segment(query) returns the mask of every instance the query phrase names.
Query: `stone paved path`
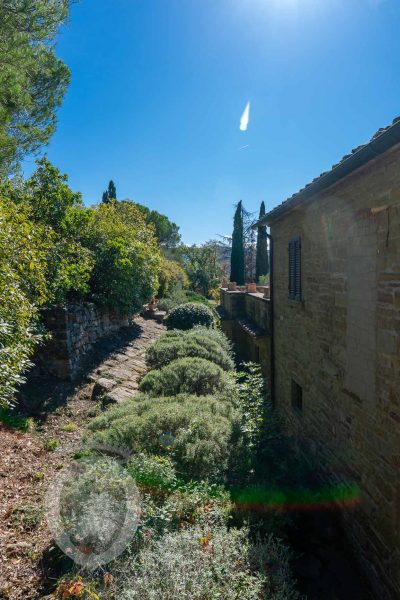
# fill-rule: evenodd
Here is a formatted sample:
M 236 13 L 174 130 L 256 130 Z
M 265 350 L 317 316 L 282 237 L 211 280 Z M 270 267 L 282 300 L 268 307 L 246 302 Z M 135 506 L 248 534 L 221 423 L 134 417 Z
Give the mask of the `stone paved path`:
M 147 346 L 164 331 L 165 327 L 154 320 L 137 317 L 133 325 L 125 335 L 125 343 L 115 351 L 111 351 L 106 357 L 89 375 L 89 379 L 95 383 L 92 394 L 92 399 L 96 400 L 101 399 L 104 405 L 112 403 L 121 403 L 137 392 L 140 379 L 146 371 L 145 354 Z

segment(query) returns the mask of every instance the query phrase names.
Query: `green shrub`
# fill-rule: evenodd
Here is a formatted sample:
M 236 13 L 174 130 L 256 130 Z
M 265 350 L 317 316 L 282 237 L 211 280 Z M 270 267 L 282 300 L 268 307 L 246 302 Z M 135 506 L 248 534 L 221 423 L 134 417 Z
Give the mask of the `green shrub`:
M 172 298 L 167 297 L 160 300 L 159 300 L 157 305 L 159 310 L 167 312 L 169 312 L 174 308 L 180 304 L 175 302 Z
M 149 347 L 146 352 L 146 359 L 149 365 L 155 368 L 161 367 L 176 359 L 186 357 L 194 357 L 206 359 L 218 365 L 226 371 L 230 371 L 234 369 L 234 364 L 230 355 L 226 350 L 222 348 L 218 341 L 198 331 L 193 335 L 189 335 L 173 337 L 162 336 Z
M 193 303 L 197 303 L 202 304 L 206 306 L 212 310 L 213 309 L 213 305 L 211 301 L 207 298 L 206 297 L 191 290 L 187 290 L 186 293 L 187 302 Z
M 67 423 L 69 424 L 65 424 L 62 428 L 62 431 L 69 432 L 75 432 L 78 428 L 78 426 L 76 424 L 72 423 Z
M 134 458 L 127 465 L 128 472 L 134 479 L 140 491 L 141 503 L 141 524 L 138 537 L 143 543 L 149 535 L 159 535 L 185 525 L 197 523 L 205 526 L 226 525 L 229 519 L 233 508 L 229 494 L 223 487 L 204 481 L 197 482 L 193 481 L 185 483 L 176 478 L 174 469 L 170 460 L 159 456 L 154 457 L 142 454 Z
M 9 520 L 14 526 L 18 526 L 20 528 L 24 531 L 30 531 L 36 528 L 40 522 L 42 517 L 42 507 L 35 505 L 20 505 L 14 507 L 10 516 Z
M 220 329 L 216 328 L 211 328 L 204 326 L 198 325 L 186 331 L 183 331 L 179 329 L 171 329 L 165 332 L 159 339 L 163 339 L 181 337 L 196 337 L 200 334 L 219 343 L 219 344 L 228 354 L 233 355 L 232 345 L 226 336 Z
M 114 572 L 114 583 L 120 600 L 152 600 L 157 597 L 166 600 L 223 600 L 255 600 L 265 598 L 269 600 L 295 600 L 300 597 L 293 589 L 288 567 L 288 550 L 272 538 L 254 543 L 250 543 L 248 530 L 227 529 L 226 527 L 215 527 L 211 530 L 196 526 L 164 535 L 142 550 L 136 559 L 131 557 L 122 567 L 120 573 Z
M 66 480 L 59 497 L 58 513 L 54 525 L 70 538 L 73 546 L 88 547 L 94 555 L 104 552 L 108 549 L 114 540 L 115 532 L 121 529 L 127 516 L 128 496 L 132 509 L 136 509 L 136 489 L 130 476 L 114 459 L 103 457 L 89 457 L 71 465 L 72 471 L 70 477 Z
M 45 449 L 52 452 L 53 451 L 57 449 L 59 445 L 59 441 L 57 439 L 51 438 L 45 441 Z
M 45 229 L 32 223 L 28 218 L 26 210 L 22 207 L 18 207 L 2 196 L 0 191 L 0 355 L 0 406 L 12 404 L 16 389 L 24 380 L 23 374 L 31 366 L 30 359 L 39 340 L 35 332 L 38 316 L 37 307 L 45 303 L 48 297 L 48 288 L 46 280 L 46 257 L 48 249 Z
M 91 446 L 124 448 L 134 453 L 150 453 L 171 458 L 179 473 L 190 479 L 213 478 L 223 475 L 226 471 L 232 446 L 240 443 L 240 428 L 236 412 L 230 403 L 211 396 L 200 397 L 182 394 L 176 397 L 151 398 L 140 395 L 122 405 L 110 409 L 90 422 L 86 442 Z
M 233 349 L 231 343 L 227 337 L 220 329 L 216 328 L 211 328 L 200 326 L 195 326 L 193 329 L 188 331 L 186 335 L 195 337 L 199 334 L 215 341 L 231 356 L 233 356 Z
M 226 525 L 230 519 L 233 508 L 229 493 L 221 486 L 204 481 L 197 482 L 193 481 L 184 484 L 180 483 L 174 491 L 168 497 L 164 505 L 164 510 L 168 513 L 170 522 L 172 526 L 177 526 L 183 523 L 199 524 L 203 526 L 213 527 L 217 525 Z
M 201 304 L 213 309 L 212 303 L 205 297 L 190 290 L 184 290 L 181 284 L 178 284 L 160 299 L 158 305 L 160 309 L 169 312 L 173 309 L 183 304 L 190 303 Z
M 179 358 L 169 363 L 158 370 L 152 370 L 143 378 L 140 384 L 141 391 L 145 392 L 152 396 L 171 396 L 181 393 L 187 393 L 199 395 L 207 395 L 224 389 L 228 383 L 227 377 L 223 370 L 217 365 L 203 358 L 190 357 L 188 358 Z
M 158 295 L 162 297 L 165 296 L 171 296 L 177 288 L 181 289 L 187 287 L 189 283 L 189 281 L 185 271 L 180 264 L 175 261 L 168 260 L 164 257 L 161 259 L 160 270 L 158 275 L 159 283 Z
M 259 481 L 266 481 L 269 487 L 274 485 L 280 487 L 292 469 L 288 463 L 288 458 L 292 453 L 288 446 L 281 417 L 272 406 L 265 387 L 265 380 L 262 375 L 260 366 L 254 363 L 245 363 L 244 366 L 246 370 L 238 373 L 236 391 L 236 404 L 238 411 L 241 415 L 243 429 L 245 437 L 245 451 L 241 453 L 240 459 L 243 464 L 247 461 L 249 469 Z M 299 466 L 300 461 L 296 460 Z
M 172 462 L 169 458 L 156 455 L 151 455 L 144 453 L 139 453 L 131 458 L 127 466 L 128 471 L 142 491 L 149 490 L 154 495 L 163 495 L 173 489 L 177 484 L 177 480 L 174 466 Z
M 166 322 L 168 328 L 171 329 L 176 328 L 185 330 L 190 329 L 196 325 L 203 325 L 209 327 L 214 327 L 214 317 L 212 311 L 207 307 L 201 304 L 192 303 L 188 303 L 179 306 L 172 310 L 167 317 Z
M 186 292 L 181 285 L 176 285 L 166 296 L 159 301 L 158 305 L 161 310 L 165 310 L 169 312 L 174 308 L 180 305 L 187 303 L 187 299 Z
M 15 429 L 24 432 L 28 432 L 33 428 L 34 424 L 32 417 L 27 417 L 16 412 L 15 411 L 15 407 L 2 406 L 0 401 L 0 423 L 3 423 L 6 427 Z

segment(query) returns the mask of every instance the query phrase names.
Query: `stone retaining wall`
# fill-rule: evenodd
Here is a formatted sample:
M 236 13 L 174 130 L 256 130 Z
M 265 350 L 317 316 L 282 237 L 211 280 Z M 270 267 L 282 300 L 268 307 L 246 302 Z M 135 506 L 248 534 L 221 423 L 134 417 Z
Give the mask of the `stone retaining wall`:
M 44 310 L 42 314 L 42 321 L 52 337 L 39 350 L 33 361 L 36 366 L 36 373 L 53 375 L 63 379 L 74 379 L 82 369 L 84 359 L 92 349 L 94 343 L 101 338 L 117 331 L 121 328 L 129 325 L 129 318 L 125 316 L 119 316 L 100 309 L 94 303 L 85 303 L 57 306 Z

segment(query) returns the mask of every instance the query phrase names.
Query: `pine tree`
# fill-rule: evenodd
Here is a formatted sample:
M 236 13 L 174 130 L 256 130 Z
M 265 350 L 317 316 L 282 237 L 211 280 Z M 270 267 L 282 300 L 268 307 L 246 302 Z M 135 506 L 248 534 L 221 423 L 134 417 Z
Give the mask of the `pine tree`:
M 243 285 L 245 277 L 244 252 L 243 220 L 243 215 L 242 200 L 237 205 L 234 217 L 234 225 L 232 239 L 231 266 L 230 280 L 235 282 L 239 285 Z
M 113 199 L 116 200 L 117 198 L 116 191 L 116 187 L 113 181 L 111 179 L 108 186 L 108 195 L 109 199 Z
M 258 283 L 260 276 L 268 275 L 269 271 L 269 258 L 268 253 L 267 230 L 267 226 L 260 226 L 258 229 L 257 241 L 256 262 L 256 280 Z M 265 215 L 265 205 L 263 200 L 260 207 L 259 220 Z
M 106 191 L 103 192 L 102 197 L 102 202 L 104 203 L 108 203 L 110 199 L 108 193 L 107 189 Z

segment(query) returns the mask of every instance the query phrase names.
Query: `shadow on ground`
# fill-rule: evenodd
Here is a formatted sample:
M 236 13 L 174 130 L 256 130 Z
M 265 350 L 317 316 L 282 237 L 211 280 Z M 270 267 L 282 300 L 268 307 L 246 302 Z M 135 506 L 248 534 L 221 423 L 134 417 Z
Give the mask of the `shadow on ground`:
M 27 381 L 21 390 L 18 401 L 18 409 L 20 413 L 29 416 L 34 416 L 37 421 L 45 421 L 48 415 L 52 413 L 60 407 L 66 404 L 68 398 L 78 393 L 81 388 L 88 383 L 88 374 L 102 364 L 105 360 L 113 358 L 115 354 L 124 352 L 132 341 L 141 336 L 143 329 L 138 323 L 134 323 L 127 327 L 121 329 L 117 334 L 98 340 L 93 346 L 82 365 L 80 375 L 72 381 L 62 380 L 52 376 L 37 375 L 34 370 L 28 377 Z

